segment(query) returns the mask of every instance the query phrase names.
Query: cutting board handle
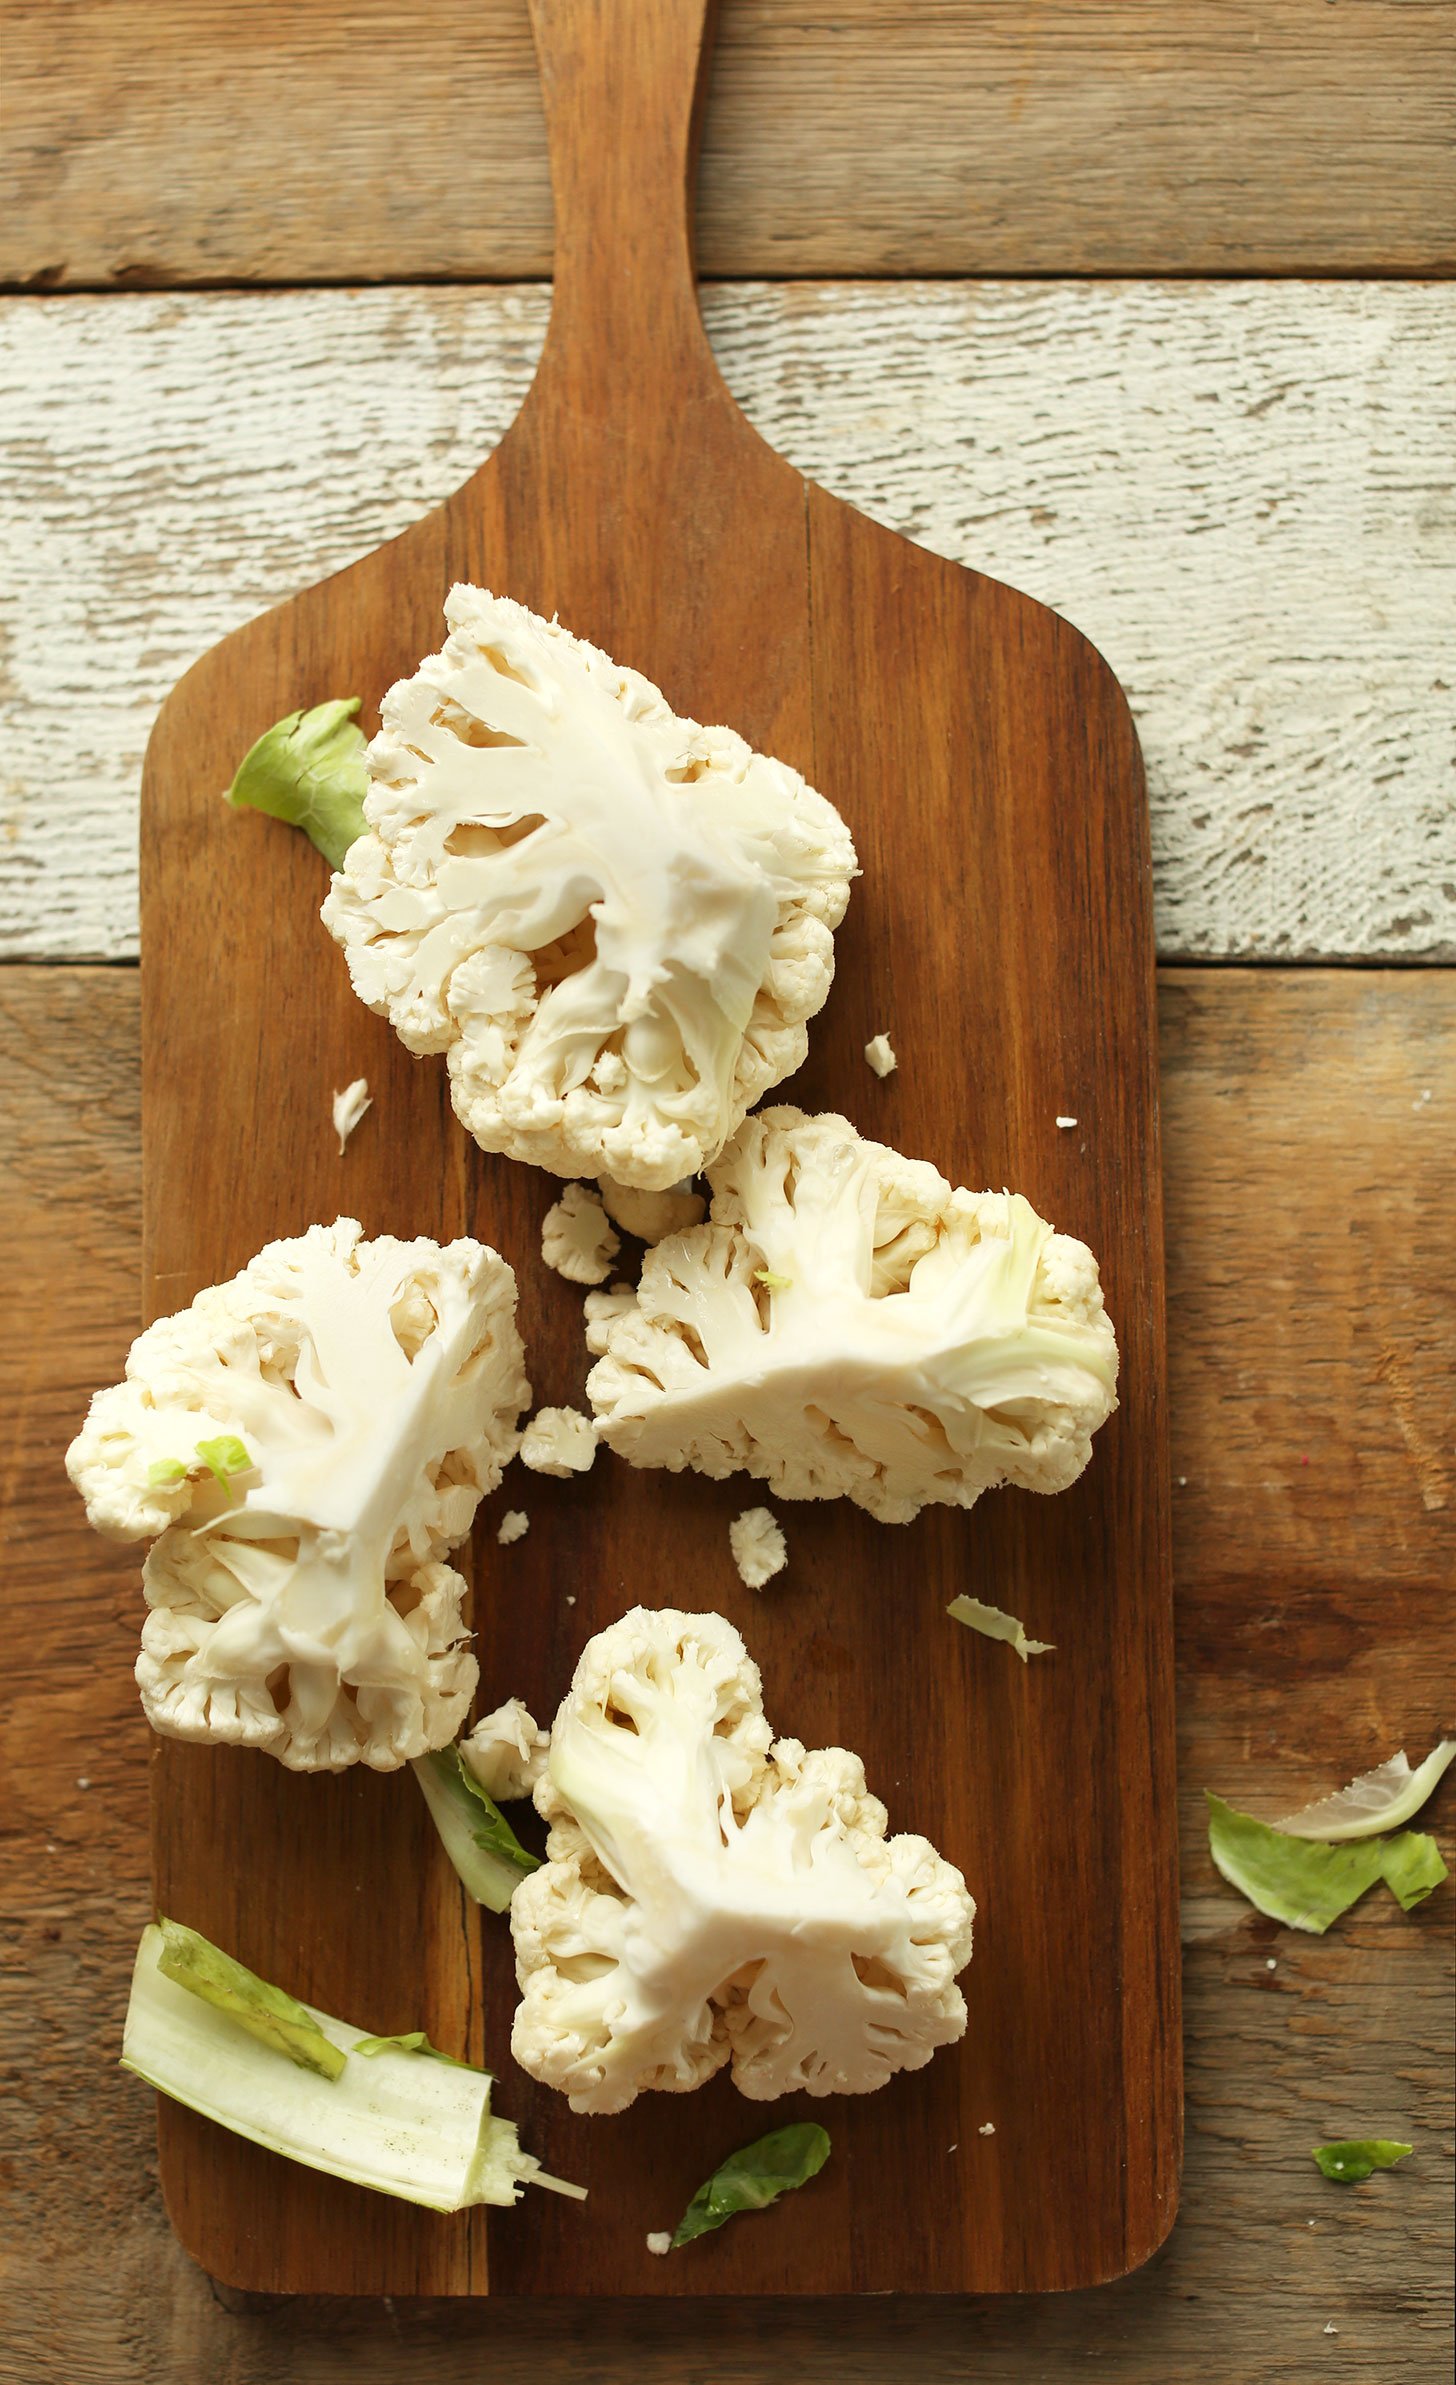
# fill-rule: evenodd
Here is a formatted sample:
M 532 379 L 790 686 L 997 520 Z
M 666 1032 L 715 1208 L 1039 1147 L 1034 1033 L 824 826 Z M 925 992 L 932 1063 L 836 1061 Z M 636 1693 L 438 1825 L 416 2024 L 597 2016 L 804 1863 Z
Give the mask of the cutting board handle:
M 697 306 L 693 235 L 693 193 L 698 135 L 717 0 L 530 0 L 547 126 L 555 217 L 554 288 L 549 334 L 531 400 L 538 407 L 570 393 L 575 404 L 608 410 L 627 400 L 639 414 L 657 401 L 677 408 L 696 383 L 720 385 Z

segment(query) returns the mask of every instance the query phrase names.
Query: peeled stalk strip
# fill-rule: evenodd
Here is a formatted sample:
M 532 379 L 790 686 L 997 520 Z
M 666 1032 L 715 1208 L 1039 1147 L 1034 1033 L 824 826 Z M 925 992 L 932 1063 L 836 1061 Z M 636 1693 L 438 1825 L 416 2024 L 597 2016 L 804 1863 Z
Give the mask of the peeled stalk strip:
M 581 2199 L 585 2190 L 548 2176 L 519 2146 L 514 2125 L 489 2113 L 491 2074 L 408 2051 L 385 2051 L 368 2060 L 346 2061 L 334 2081 L 301 2067 L 161 1970 L 163 1931 L 153 1924 L 144 1931 L 134 1969 L 121 2063 L 159 2091 L 245 2138 L 311 2168 L 444 2212 L 482 2203 L 511 2205 L 527 2181 Z M 360 2029 L 305 2006 L 310 2020 L 345 2058 L 364 2037 Z
M 1004 1611 L 961 1594 L 949 1604 L 946 1611 L 952 1618 L 987 1637 L 1010 1644 L 1024 1664 L 1032 1654 L 1052 1652 L 1055 1644 L 1029 1639 L 1020 1620 Z
M 1352 1781 L 1347 1787 L 1276 1822 L 1273 1827 L 1285 1835 L 1334 1843 L 1363 1837 L 1398 1828 L 1421 1810 L 1456 1755 L 1456 1740 L 1443 1740 L 1417 1769 L 1412 1769 L 1403 1749 L 1382 1765 Z

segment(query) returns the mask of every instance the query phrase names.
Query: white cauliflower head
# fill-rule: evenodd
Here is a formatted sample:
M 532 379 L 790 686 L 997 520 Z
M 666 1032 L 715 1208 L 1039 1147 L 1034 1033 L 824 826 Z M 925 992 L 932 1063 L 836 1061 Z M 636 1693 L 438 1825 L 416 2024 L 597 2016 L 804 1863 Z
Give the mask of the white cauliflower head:
M 354 843 L 322 909 L 363 1002 L 390 1020 L 411 1051 L 447 1053 L 455 1110 L 479 1144 L 569 1176 L 611 1176 L 624 1185 L 665 1190 L 718 1152 L 753 1102 L 805 1059 L 808 1019 L 823 1006 L 833 973 L 832 931 L 845 911 L 856 856 L 839 814 L 790 767 L 753 751 L 739 735 L 676 716 L 649 681 L 515 602 L 459 585 L 446 602 L 446 647 L 388 693 L 368 759 L 367 834 Z
M 954 1977 L 970 1958 L 974 1905 L 960 1874 L 921 1837 L 886 1838 L 886 1809 L 867 1792 L 860 1758 L 840 1748 L 807 1753 L 797 1740 L 774 1741 L 762 1707 L 760 1677 L 738 1633 L 719 1616 L 637 1609 L 588 1643 L 556 1720 L 536 1804 L 552 1825 L 545 1865 L 522 1882 L 510 1906 L 521 1998 L 511 2039 L 515 2060 L 583 2112 L 620 2112 L 643 2090 L 690 2091 L 731 2061 L 734 2084 L 750 2098 L 870 2092 L 964 2034 L 967 2009 Z
M 1091 1436 L 1115 1407 L 1117 1352 L 1091 1252 L 1048 1226 L 1019 1195 L 953 1190 L 934 1168 L 862 1139 L 845 1118 L 776 1108 L 747 1121 L 712 1169 L 711 1222 L 661 1243 L 646 1257 L 635 1301 L 600 1295 L 587 1323 L 591 1346 L 603 1352 L 586 1383 L 602 1439 L 632 1463 L 723 1476 L 743 1468 L 789 1498 L 849 1497 L 884 1521 L 909 1521 L 926 1502 L 966 1505 L 1002 1482 L 1050 1493 L 1067 1487 L 1089 1462 Z
M 149 1720 L 163 1735 L 260 1746 L 294 1769 L 393 1768 L 454 1738 L 478 1679 L 461 1618 L 462 1578 L 440 1559 L 467 1535 L 475 1510 L 517 1447 L 516 1418 L 528 1401 L 511 1268 L 477 1242 L 366 1240 L 352 1219 L 266 1246 L 240 1275 L 147 1329 L 131 1348 L 124 1382 L 97 1394 L 66 1463 L 95 1527 L 117 1540 L 157 1536 L 142 1577 L 149 1609 L 136 1673 Z

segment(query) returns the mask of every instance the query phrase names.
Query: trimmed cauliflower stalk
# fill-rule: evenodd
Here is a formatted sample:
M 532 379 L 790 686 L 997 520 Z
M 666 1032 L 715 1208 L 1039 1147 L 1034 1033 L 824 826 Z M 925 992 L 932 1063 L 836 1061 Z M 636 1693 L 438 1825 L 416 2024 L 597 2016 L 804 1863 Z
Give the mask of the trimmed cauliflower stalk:
M 749 1119 L 712 1169 L 712 1221 L 651 1250 L 635 1297 L 588 1296 L 588 1345 L 603 1353 L 586 1382 L 602 1439 L 634 1465 L 695 1469 L 717 1479 L 743 1468 L 789 1499 L 849 1497 L 884 1522 L 908 1522 L 927 1502 L 966 1506 L 1002 1482 L 1048 1493 L 1066 1488 L 1089 1462 L 1091 1435 L 1114 1409 L 1117 1353 L 1091 1252 L 1048 1226 L 1019 1195 L 954 1190 L 932 1167 L 860 1138 L 845 1118 L 778 1108 Z
M 542 1262 L 569 1281 L 595 1286 L 605 1282 L 621 1246 L 598 1196 L 581 1183 L 567 1184 L 561 1199 L 548 1209 L 542 1221 Z
M 588 1643 L 556 1719 L 536 1805 L 551 1824 L 546 1864 L 520 1883 L 510 1906 L 521 1998 L 511 2040 L 516 2061 L 584 2113 L 620 2112 L 644 2090 L 691 2091 L 731 2061 L 734 2084 L 749 2098 L 870 2092 L 964 2035 L 967 2009 L 954 1977 L 970 1958 L 974 1905 L 960 1874 L 920 1836 L 886 1837 L 886 1808 L 867 1792 L 861 1759 L 841 1748 L 807 1753 L 797 1740 L 774 1741 L 763 1712 L 760 1676 L 737 1632 L 719 1616 L 637 1609 Z
M 479 1670 L 464 1645 L 461 1576 L 444 1563 L 517 1447 L 516 1419 L 530 1397 L 515 1320 L 515 1276 L 497 1253 L 476 1242 L 365 1240 L 358 1222 L 344 1219 L 266 1247 L 241 1274 L 146 1330 L 131 1348 L 124 1382 L 97 1394 L 66 1463 L 96 1529 L 119 1541 L 156 1536 L 142 1575 L 148 1612 L 136 1673 L 148 1719 L 162 1735 L 261 1747 L 295 1770 L 338 1770 L 359 1761 L 386 1771 L 450 1742 L 466 1716 Z
M 808 1020 L 823 1006 L 833 971 L 832 931 L 843 915 L 857 862 L 836 810 L 788 766 L 755 752 L 735 732 L 677 717 L 649 681 L 517 603 L 458 585 L 446 602 L 447 644 L 384 698 L 381 731 L 369 749 L 368 829 L 334 879 L 321 916 L 345 952 L 356 993 L 417 1053 L 446 1052 L 456 1113 L 480 1145 L 568 1176 L 604 1176 L 651 1191 L 673 1187 L 717 1153 L 759 1095 L 804 1061 Z

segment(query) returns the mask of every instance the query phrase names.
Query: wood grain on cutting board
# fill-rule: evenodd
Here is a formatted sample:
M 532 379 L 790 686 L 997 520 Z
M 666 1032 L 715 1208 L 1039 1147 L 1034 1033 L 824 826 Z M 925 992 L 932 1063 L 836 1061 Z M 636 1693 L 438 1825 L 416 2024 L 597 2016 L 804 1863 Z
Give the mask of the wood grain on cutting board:
M 300 1779 L 248 1754 L 159 1744 L 152 1777 L 158 1901 L 273 1979 L 375 2031 L 417 2027 L 500 2071 L 499 2103 L 550 2168 L 592 2187 L 586 2210 L 535 2194 L 510 2213 L 439 2219 L 294 2170 L 164 2104 L 163 2184 L 184 2244 L 226 2282 L 281 2291 L 481 2293 L 495 2265 L 511 2294 L 1005 2290 L 1093 2283 L 1145 2259 L 1172 2224 L 1180 2134 L 1161 1253 L 1147 824 L 1136 742 L 1123 698 L 1092 648 L 1046 608 L 900 541 L 806 484 L 749 429 L 719 381 L 697 317 L 683 197 L 702 0 L 636 0 L 631 13 L 539 0 L 559 228 L 553 323 L 528 407 L 474 482 L 394 544 L 238 633 L 193 670 L 165 706 L 148 755 L 143 837 L 147 1313 L 164 1313 L 337 1205 L 338 1172 L 319 1123 L 335 1086 L 367 1074 L 376 1108 L 350 1164 L 350 1204 L 370 1232 L 480 1233 L 514 1262 L 537 1401 L 578 1401 L 585 1365 L 578 1294 L 539 1267 L 539 1223 L 556 1181 L 473 1150 L 450 1116 L 443 1066 L 414 1060 L 352 1000 L 341 960 L 315 921 L 322 865 L 298 837 L 216 801 L 245 745 L 294 705 L 358 692 L 372 727 L 383 690 L 440 642 L 445 588 L 466 577 L 523 599 L 657 680 L 677 710 L 730 724 L 803 770 L 846 814 L 865 869 L 839 940 L 839 980 L 790 1097 L 831 1108 L 967 1184 L 1012 1185 L 1098 1252 L 1123 1352 L 1123 1402 L 1075 1489 L 1054 1501 L 1009 1494 L 886 1529 L 844 1503 L 784 1507 L 793 1560 L 781 1593 L 758 1599 L 732 1573 L 726 1524 L 754 1487 L 636 1473 L 605 1458 L 583 1483 L 531 1483 L 529 1539 L 500 1553 L 486 1517 L 476 1571 L 483 1692 L 551 1711 L 586 1636 L 635 1602 L 714 1605 L 745 1629 L 779 1730 L 858 1748 L 895 1827 L 922 1831 L 963 1867 L 982 1907 L 965 2042 L 876 2096 L 831 2104 L 832 2164 L 768 2226 L 723 2230 L 692 2264 L 649 2257 L 644 2240 L 733 2145 L 814 2105 L 749 2106 L 721 2078 L 691 2098 L 646 2097 L 618 2120 L 579 2119 L 508 2063 L 512 1970 L 503 1926 L 466 1908 L 410 1784 L 391 1777 Z M 1029 1615 L 1059 1655 L 1025 1671 L 942 1616 L 962 1587 Z M 1005 2143 L 974 2191 L 948 2149 L 990 2119 Z M 883 1086 L 862 1062 L 865 1038 L 889 1024 L 903 1060 Z M 633 172 L 611 174 L 602 125 Z

